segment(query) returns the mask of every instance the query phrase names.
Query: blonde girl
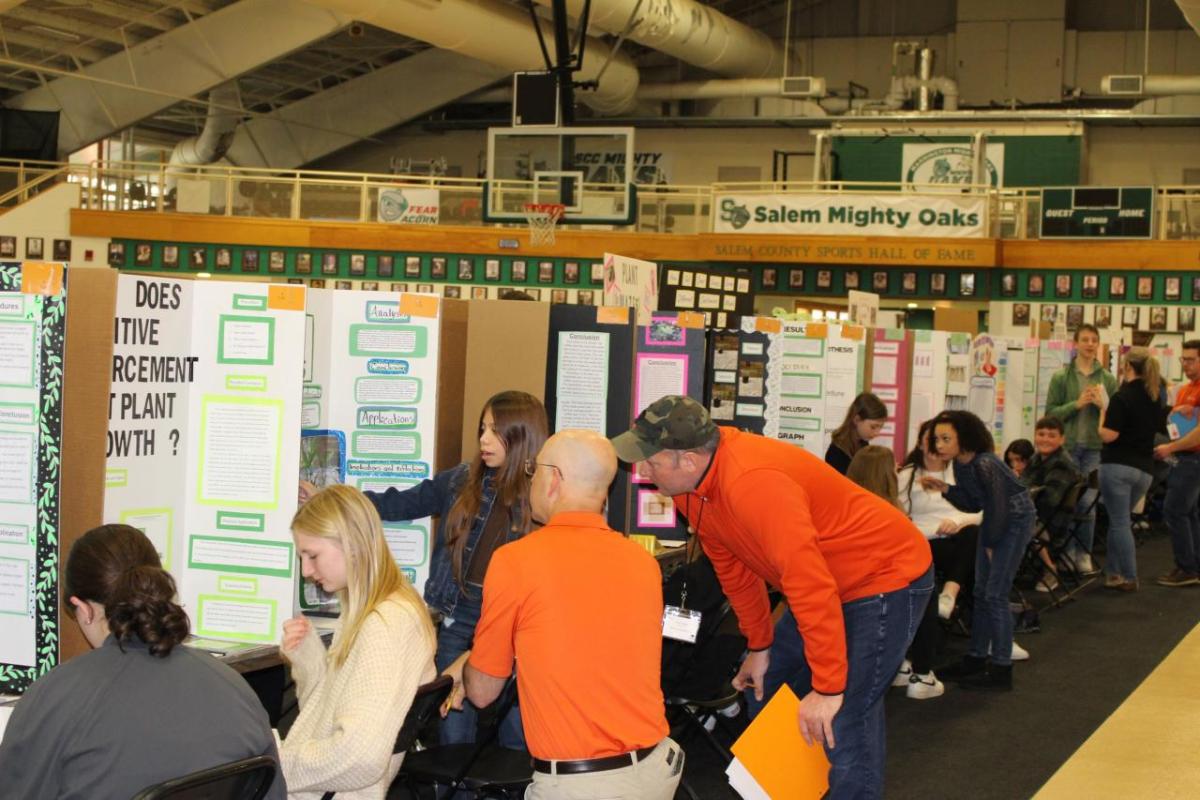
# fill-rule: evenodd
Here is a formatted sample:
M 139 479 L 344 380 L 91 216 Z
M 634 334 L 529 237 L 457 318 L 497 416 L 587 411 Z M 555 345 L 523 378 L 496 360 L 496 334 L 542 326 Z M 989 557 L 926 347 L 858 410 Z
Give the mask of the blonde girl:
M 437 676 L 433 661 L 436 636 L 423 600 L 397 568 L 385 540 L 381 520 L 370 501 L 356 489 L 336 484 L 317 493 L 294 515 L 292 530 L 304 578 L 340 598 L 340 626 L 328 651 L 307 619 L 300 615 L 284 623 L 283 654 L 291 664 L 300 712 L 280 750 L 282 768 L 292 797 L 315 800 L 331 790 L 344 800 L 383 800 L 404 756 L 391 754 L 392 745 L 419 686 Z

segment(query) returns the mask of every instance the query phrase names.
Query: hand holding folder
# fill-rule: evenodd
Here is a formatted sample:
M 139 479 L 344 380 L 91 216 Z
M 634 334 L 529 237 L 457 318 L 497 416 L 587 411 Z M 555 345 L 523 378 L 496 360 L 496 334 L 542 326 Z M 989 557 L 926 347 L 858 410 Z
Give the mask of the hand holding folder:
M 801 702 L 787 685 L 783 685 L 731 748 L 736 757 L 728 770 L 732 787 L 745 798 L 789 798 L 820 798 L 828 788 L 829 761 L 821 744 L 805 744 L 797 723 Z

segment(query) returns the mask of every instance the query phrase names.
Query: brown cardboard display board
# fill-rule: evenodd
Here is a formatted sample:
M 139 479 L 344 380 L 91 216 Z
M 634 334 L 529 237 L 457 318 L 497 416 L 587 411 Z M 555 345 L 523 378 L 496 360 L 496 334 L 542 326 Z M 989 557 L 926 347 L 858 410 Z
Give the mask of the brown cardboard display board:
M 447 469 L 460 463 L 460 452 L 463 418 L 461 407 L 464 389 L 465 367 L 468 348 L 468 314 L 469 302 L 444 298 L 441 302 L 438 376 L 436 449 L 434 467 L 435 472 Z
M 546 380 L 550 309 L 551 304 L 504 300 L 470 301 L 468 330 L 465 339 L 465 389 L 462 395 L 460 460 L 470 460 L 478 450 L 478 423 L 483 404 L 496 393 L 507 390 L 525 391 L 544 402 Z M 446 369 L 447 362 L 443 358 L 442 369 Z
M 69 299 L 66 314 L 65 369 L 62 414 L 62 463 L 60 475 L 60 533 L 59 540 L 60 592 L 64 583 L 62 573 L 71 545 L 84 533 L 102 523 L 105 485 L 105 469 L 107 449 L 107 411 L 109 399 L 113 345 L 113 331 L 118 273 L 114 270 L 75 269 L 68 272 Z M 59 604 L 59 657 L 62 662 L 91 649 L 77 627 Z
M 934 311 L 934 329 L 939 331 L 960 332 L 969 332 L 973 337 L 979 333 L 979 315 L 976 309 L 949 308 L 937 307 Z

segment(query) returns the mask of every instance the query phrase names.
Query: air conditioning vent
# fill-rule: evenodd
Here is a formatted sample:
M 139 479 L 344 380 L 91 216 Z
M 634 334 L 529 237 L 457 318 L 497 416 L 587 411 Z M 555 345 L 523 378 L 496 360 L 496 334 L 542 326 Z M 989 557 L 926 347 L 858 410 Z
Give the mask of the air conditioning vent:
M 825 78 L 807 76 L 783 77 L 781 84 L 781 94 L 785 97 L 823 97 L 826 93 Z
M 1143 75 L 1110 75 L 1102 78 L 1102 90 L 1105 94 L 1114 95 L 1139 96 L 1143 94 Z

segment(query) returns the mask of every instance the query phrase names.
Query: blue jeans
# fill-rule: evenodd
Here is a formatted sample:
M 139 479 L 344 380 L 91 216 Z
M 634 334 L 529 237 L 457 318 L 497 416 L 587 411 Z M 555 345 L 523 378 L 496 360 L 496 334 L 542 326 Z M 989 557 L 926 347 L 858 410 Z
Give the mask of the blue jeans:
M 1086 510 L 1092 508 L 1086 518 L 1078 523 L 1076 530 L 1076 540 L 1068 543 L 1068 550 L 1072 552 L 1082 551 L 1087 554 L 1091 553 L 1094 541 L 1095 511 L 1093 504 L 1097 492 L 1089 488 L 1082 493 L 1076 507 L 1076 513 L 1081 514 Z M 1070 454 L 1080 472 L 1085 478 L 1100 465 L 1100 450 L 1090 449 L 1076 444 L 1070 450 Z
M 1105 567 L 1105 573 L 1131 582 L 1137 579 L 1135 543 L 1132 531 L 1131 510 L 1146 493 L 1152 482 L 1151 474 L 1130 466 L 1119 464 L 1102 464 L 1100 470 L 1100 492 L 1108 514 L 1109 524 L 1107 550 L 1108 554 Z
M 1026 493 L 1012 497 L 1007 512 L 1006 533 L 1000 540 L 988 547 L 981 536 L 976 549 L 974 595 L 974 604 L 969 651 L 971 655 L 980 658 L 990 658 L 992 663 L 1002 666 L 1011 664 L 1014 623 L 1009 601 L 1013 582 L 1033 532 L 1036 513 Z
M 1170 533 L 1175 564 L 1181 571 L 1191 574 L 1200 574 L 1200 453 L 1185 452 L 1176 454 L 1177 462 L 1172 468 L 1167 483 L 1167 490 L 1163 507 L 1164 517 Z
M 479 603 L 465 600 L 460 596 L 453 625 L 439 625 L 435 664 L 439 674 L 471 647 L 475 630 L 481 609 Z M 451 710 L 440 724 L 440 740 L 442 744 L 474 743 L 476 734 L 477 710 L 470 702 L 464 699 L 462 711 Z M 525 749 L 525 742 L 519 706 L 514 706 L 501 724 L 498 739 L 501 746 L 513 749 Z M 472 590 L 479 594 L 479 586 Z
M 848 673 L 842 706 L 832 722 L 836 748 L 825 748 L 831 763 L 828 800 L 881 797 L 883 792 L 886 740 L 883 699 L 916 632 L 934 587 L 933 568 L 905 588 L 848 602 L 842 606 L 846 638 Z M 796 619 L 789 607 L 776 625 L 768 670 L 764 680 L 764 701 L 756 701 L 752 691 L 746 692 L 749 710 L 752 718 L 785 682 L 801 700 L 811 691 L 811 674 Z

